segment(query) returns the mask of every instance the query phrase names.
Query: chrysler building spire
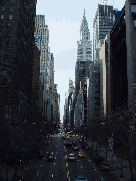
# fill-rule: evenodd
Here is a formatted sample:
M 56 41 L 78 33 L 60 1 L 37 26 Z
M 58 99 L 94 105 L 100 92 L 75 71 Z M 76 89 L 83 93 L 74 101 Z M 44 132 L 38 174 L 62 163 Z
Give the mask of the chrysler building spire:
M 78 43 L 77 56 L 77 61 L 91 61 L 92 59 L 92 47 L 90 39 L 90 33 L 88 28 L 88 24 L 85 16 L 85 9 L 84 7 L 84 12 L 83 17 L 80 28 L 80 41 L 76 42 Z

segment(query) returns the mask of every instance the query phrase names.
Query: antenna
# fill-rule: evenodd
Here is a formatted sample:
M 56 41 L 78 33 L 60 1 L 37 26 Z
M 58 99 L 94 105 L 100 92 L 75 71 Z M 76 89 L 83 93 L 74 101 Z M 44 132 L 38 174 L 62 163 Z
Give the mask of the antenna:
M 84 1 L 84 17 L 85 15 L 85 0 Z

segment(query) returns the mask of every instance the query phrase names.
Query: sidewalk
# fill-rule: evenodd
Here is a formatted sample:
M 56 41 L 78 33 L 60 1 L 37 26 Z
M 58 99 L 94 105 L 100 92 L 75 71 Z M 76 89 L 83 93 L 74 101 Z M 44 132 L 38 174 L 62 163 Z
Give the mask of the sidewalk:
M 25 178 L 25 180 L 32 180 L 31 177 L 33 177 L 34 173 L 35 175 L 36 170 L 35 165 L 37 168 L 38 164 L 38 163 L 36 159 L 32 159 L 34 160 L 30 160 L 29 162 L 30 163 L 25 166 L 23 165 L 18 165 L 17 170 L 16 176 L 19 176 Z M 0 166 L 0 181 L 6 181 L 6 171 L 7 167 L 6 164 L 4 164 Z M 11 166 L 10 168 L 9 166 L 8 173 L 8 181 L 12 181 L 12 180 L 14 177 L 15 171 L 15 167 Z
M 24 180 L 31 180 L 29 181 L 33 180 L 33 178 L 36 172 L 40 160 L 36 159 L 31 159 L 33 160 L 29 160 L 29 163 L 25 165 L 18 165 L 17 170 L 16 176 L 19 176 L 24 178 Z M 6 181 L 6 171 L 7 167 L 6 164 L 2 164 L 4 165 L 0 165 L 0 181 Z M 10 166 L 8 170 L 8 181 L 12 181 L 13 178 L 15 173 L 15 166 L 13 167 L 14 166 Z M 46 148 L 46 146 L 43 150 L 42 148 L 44 154 Z
M 125 159 L 123 159 L 123 169 L 122 174 L 124 177 L 122 178 L 120 177 L 121 173 L 121 159 L 120 159 L 115 156 L 113 156 L 113 167 L 111 172 L 118 181 L 131 181 L 131 174 L 130 170 L 129 161 Z M 112 161 L 111 157 L 112 151 L 107 151 L 107 162 L 109 162 L 112 167 Z M 105 159 L 106 161 L 106 149 L 102 147 L 101 150 L 101 157 L 102 155 Z M 136 180 L 136 166 L 134 166 L 133 169 L 133 180 Z M 87 141 L 88 145 L 92 147 L 92 142 L 93 141 L 89 140 Z M 95 149 L 97 144 L 94 141 L 93 144 L 93 149 Z M 99 156 L 100 154 L 100 149 L 98 152 Z

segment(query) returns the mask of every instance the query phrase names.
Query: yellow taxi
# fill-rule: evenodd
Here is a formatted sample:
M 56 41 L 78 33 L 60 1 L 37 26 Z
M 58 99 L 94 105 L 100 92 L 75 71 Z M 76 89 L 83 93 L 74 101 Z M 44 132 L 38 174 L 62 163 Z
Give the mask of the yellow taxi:
M 81 150 L 79 151 L 77 156 L 80 157 L 85 157 L 85 153 Z

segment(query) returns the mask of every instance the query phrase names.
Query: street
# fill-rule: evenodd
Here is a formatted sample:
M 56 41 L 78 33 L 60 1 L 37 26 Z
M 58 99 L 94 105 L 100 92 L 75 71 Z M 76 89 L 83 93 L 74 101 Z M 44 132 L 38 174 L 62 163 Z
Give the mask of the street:
M 56 135 L 52 140 L 52 142 L 47 146 L 46 147 L 43 159 L 39 160 L 39 163 L 36 169 L 36 173 L 33 176 L 33 180 L 36 181 L 41 181 L 45 180 L 50 181 L 57 181 L 62 180 L 67 181 L 66 163 L 65 158 L 65 149 L 63 148 L 66 148 L 66 153 L 76 153 L 77 156 L 77 154 L 78 151 L 73 151 L 73 150 L 72 146 L 71 148 L 64 147 L 64 140 L 63 140 L 61 135 Z M 69 161 L 68 159 L 69 176 L 70 174 L 69 180 L 73 180 L 75 175 L 85 175 L 87 179 L 87 180 L 96 181 L 104 181 L 108 180 L 113 181 L 115 180 L 112 175 L 108 172 L 101 171 L 92 160 L 88 154 L 85 150 L 83 150 L 85 154 L 85 158 L 79 158 L 76 156 L 76 160 L 74 161 Z M 53 152 L 54 154 L 55 160 L 53 161 L 47 162 L 46 160 L 47 152 L 49 153 Z M 78 142 L 79 148 L 81 148 L 80 144 Z

